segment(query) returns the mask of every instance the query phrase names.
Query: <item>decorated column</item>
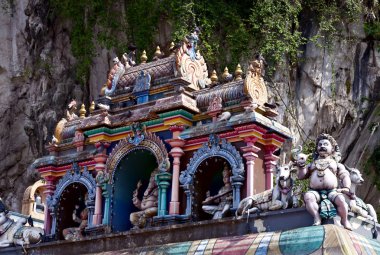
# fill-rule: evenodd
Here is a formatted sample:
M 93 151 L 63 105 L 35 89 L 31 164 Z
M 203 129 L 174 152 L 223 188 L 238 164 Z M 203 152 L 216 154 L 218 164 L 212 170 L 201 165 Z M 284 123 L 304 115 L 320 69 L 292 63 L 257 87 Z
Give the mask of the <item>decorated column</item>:
M 162 216 L 167 215 L 167 206 L 166 208 L 167 200 L 167 190 L 170 184 L 171 174 L 167 172 L 161 172 L 155 176 L 155 180 L 159 188 L 158 205 L 158 216 Z
M 45 203 L 44 210 L 44 230 L 46 235 L 47 235 L 51 233 L 52 225 L 52 214 L 54 215 L 55 212 L 49 210 L 49 204 L 47 203 Z M 44 195 L 45 193 L 46 197 L 52 197 L 54 193 L 56 187 L 55 185 L 56 177 L 54 176 L 47 176 L 45 177 L 44 177 L 46 182 L 45 187 Z
M 171 200 L 169 210 L 169 214 L 173 215 L 174 214 L 179 214 L 179 182 L 180 162 L 180 158 L 184 153 L 182 149 L 185 143 L 185 141 L 178 137 L 181 131 L 185 128 L 181 125 L 173 125 L 170 129 L 173 133 L 173 139 L 169 139 L 165 142 L 169 143 L 172 148 L 169 154 L 173 157 L 173 176 L 172 181 Z
M 265 174 L 265 186 L 266 190 L 274 188 L 273 187 L 273 173 L 275 172 L 277 161 L 279 158 L 275 155 L 272 153 L 278 148 L 274 145 L 266 145 L 264 148 L 264 152 L 265 152 L 264 156 Z
M 260 150 L 260 148 L 256 147 L 254 144 L 257 140 L 259 138 L 250 136 L 251 137 L 245 137 L 244 140 L 246 142 L 246 146 L 245 146 L 241 148 L 244 153 L 243 156 L 246 160 L 247 181 L 247 197 L 250 196 L 254 195 L 254 163 L 255 159 L 259 156 L 257 154 Z
M 95 205 L 95 210 L 93 218 L 93 224 L 94 226 L 99 225 L 102 223 L 102 187 L 104 184 L 104 178 L 100 178 L 99 176 L 106 176 L 106 174 L 105 170 L 106 166 L 105 164 L 108 157 L 106 153 L 106 149 L 110 146 L 110 144 L 106 142 L 97 142 L 95 145 L 97 149 L 97 153 L 94 157 L 94 161 L 96 162 L 95 169 L 97 173 L 97 178 L 96 176 L 97 184 L 96 190 Z

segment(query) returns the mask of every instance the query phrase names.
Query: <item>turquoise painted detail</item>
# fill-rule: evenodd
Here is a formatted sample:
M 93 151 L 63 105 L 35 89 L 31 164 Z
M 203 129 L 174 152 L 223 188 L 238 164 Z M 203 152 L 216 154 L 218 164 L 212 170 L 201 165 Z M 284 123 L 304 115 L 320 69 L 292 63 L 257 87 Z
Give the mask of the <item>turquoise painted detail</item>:
M 324 238 L 325 232 L 323 226 L 312 226 L 310 227 L 300 228 L 283 232 L 281 233 L 279 242 L 279 246 L 280 250 L 283 255 L 291 255 L 295 254 L 300 255 L 306 255 L 311 253 L 321 248 Z
M 102 221 L 103 226 L 104 225 L 108 225 L 109 223 L 110 218 L 109 216 L 110 200 L 111 186 L 110 184 L 106 184 L 105 188 L 102 193 L 103 197 L 105 197 L 104 209 L 104 213 Z
M 168 214 L 167 207 L 166 209 L 167 199 L 167 190 L 170 185 L 171 176 L 173 176 L 169 173 L 165 172 L 161 172 L 155 176 L 155 180 L 159 188 L 158 205 L 158 216 L 163 216 Z
M 265 234 L 265 235 L 261 241 L 256 251 L 255 255 L 267 255 L 268 251 L 268 247 L 270 243 L 270 241 L 274 233 L 272 232 Z M 298 254 L 296 253 L 295 253 L 293 254 Z
M 192 120 L 193 116 L 192 114 L 182 109 L 177 110 L 158 114 L 160 118 L 166 118 L 178 115 L 181 115 L 191 120 Z
M 154 254 L 176 255 L 180 255 L 187 254 L 193 242 L 191 241 L 182 243 L 175 244 L 171 244 L 158 247 L 155 249 L 154 250 Z M 140 252 L 146 252 L 147 250 L 142 249 Z M 152 250 L 148 250 L 149 253 Z

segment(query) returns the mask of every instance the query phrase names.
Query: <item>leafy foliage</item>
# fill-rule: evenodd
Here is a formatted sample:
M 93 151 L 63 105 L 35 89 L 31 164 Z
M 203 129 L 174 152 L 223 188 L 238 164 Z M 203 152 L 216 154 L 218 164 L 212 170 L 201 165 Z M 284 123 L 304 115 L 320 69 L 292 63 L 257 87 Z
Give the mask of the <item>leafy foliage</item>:
M 96 0 L 50 0 L 56 15 L 67 19 L 72 22 L 71 35 L 72 51 L 78 62 L 76 75 L 79 81 L 86 82 L 95 52 L 95 45 L 115 50 L 117 54 L 125 52 L 128 44 L 133 43 L 141 50 L 145 49 L 150 56 L 155 49 L 162 28 L 166 26 L 171 30 L 172 40 L 178 42 L 196 26 L 201 27 L 201 50 L 211 68 L 222 71 L 225 65 L 231 70 L 235 69 L 237 63 L 252 57 L 256 53 L 262 53 L 271 67 L 275 68 L 280 64 L 293 65 L 298 61 L 302 49 L 302 45 L 308 42 L 321 42 L 327 43 L 329 39 L 339 35 L 339 26 L 360 17 L 363 7 L 362 1 L 356 0 L 334 0 L 330 1 L 308 0 L 256 0 L 252 1 L 212 0 L 187 1 L 179 0 L 144 0 L 122 1 Z M 312 12 L 315 21 L 319 26 L 319 33 L 308 38 L 301 31 L 300 17 L 306 12 Z M 368 33 L 376 33 L 376 26 L 367 26 Z

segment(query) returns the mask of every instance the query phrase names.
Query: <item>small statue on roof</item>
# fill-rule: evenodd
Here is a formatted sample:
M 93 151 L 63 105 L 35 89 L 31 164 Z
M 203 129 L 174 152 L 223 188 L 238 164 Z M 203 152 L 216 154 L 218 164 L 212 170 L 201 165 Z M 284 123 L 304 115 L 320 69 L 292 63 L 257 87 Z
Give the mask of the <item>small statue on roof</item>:
M 112 94 L 116 89 L 117 84 L 119 80 L 123 75 L 125 72 L 125 67 L 121 62 L 118 57 L 115 57 L 113 60 L 114 65 L 109 74 L 107 82 L 107 86 L 105 90 L 105 95 L 108 96 Z
M 124 62 L 125 68 L 129 68 L 135 66 L 136 64 L 136 52 L 137 48 L 134 44 L 130 44 L 128 47 L 129 53 L 124 53 L 122 57 Z
M 195 27 L 193 32 L 190 35 L 186 36 L 187 45 L 188 49 L 187 53 L 193 61 L 197 59 L 199 59 L 199 57 L 197 54 L 197 46 L 199 39 L 200 29 L 197 27 Z
M 253 76 L 264 76 L 265 74 L 265 67 L 267 64 L 267 63 L 262 55 L 260 53 L 256 55 L 254 60 L 250 62 L 249 67 L 249 73 Z
M 66 117 L 67 121 L 68 121 L 78 118 L 78 117 L 75 112 L 77 109 L 77 104 L 76 100 L 73 99 L 68 105 L 68 108 L 66 112 Z

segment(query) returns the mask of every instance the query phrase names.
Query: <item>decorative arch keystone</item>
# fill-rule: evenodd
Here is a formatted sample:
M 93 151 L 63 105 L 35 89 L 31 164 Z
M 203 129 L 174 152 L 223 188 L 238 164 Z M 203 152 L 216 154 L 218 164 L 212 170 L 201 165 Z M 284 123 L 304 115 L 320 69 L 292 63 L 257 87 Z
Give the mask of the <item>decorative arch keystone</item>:
M 220 139 L 216 134 L 211 134 L 209 137 L 209 141 L 205 143 L 195 152 L 188 165 L 186 170 L 182 171 L 179 179 L 181 184 L 185 191 L 187 198 L 187 203 L 186 214 L 191 215 L 192 207 L 192 201 L 193 199 L 191 194 L 194 187 L 194 176 L 200 164 L 205 160 L 212 157 L 222 157 L 230 164 L 232 172 L 231 183 L 233 187 L 233 208 L 237 208 L 240 201 L 240 188 L 243 184 L 245 172 L 243 161 L 239 153 L 234 146 L 225 139 Z

